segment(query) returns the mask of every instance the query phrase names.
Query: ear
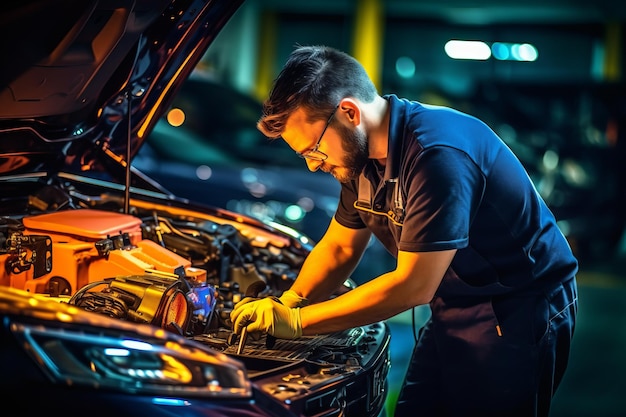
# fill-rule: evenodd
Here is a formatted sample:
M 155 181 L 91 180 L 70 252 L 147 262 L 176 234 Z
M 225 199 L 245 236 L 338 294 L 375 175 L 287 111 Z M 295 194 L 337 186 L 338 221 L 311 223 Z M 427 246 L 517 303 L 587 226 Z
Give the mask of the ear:
M 341 114 L 341 118 L 346 121 L 355 126 L 357 126 L 360 124 L 361 114 L 360 108 L 357 101 L 352 98 L 348 97 L 341 100 L 338 107 L 337 112 Z

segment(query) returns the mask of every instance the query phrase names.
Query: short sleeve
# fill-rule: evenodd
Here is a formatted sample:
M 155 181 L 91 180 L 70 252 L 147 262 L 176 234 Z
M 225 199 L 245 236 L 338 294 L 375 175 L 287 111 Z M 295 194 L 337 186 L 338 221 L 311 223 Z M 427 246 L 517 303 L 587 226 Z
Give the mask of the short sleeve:
M 365 223 L 362 220 L 358 212 L 354 207 L 354 203 L 358 197 L 357 186 L 355 180 L 348 183 L 342 183 L 339 202 L 337 210 L 335 214 L 335 220 L 343 226 L 353 229 L 361 229 L 366 227 Z
M 405 166 L 402 178 L 403 185 L 406 195 L 405 216 L 398 249 L 409 252 L 460 249 L 468 245 L 470 227 L 472 219 L 478 208 L 484 192 L 485 178 L 480 169 L 465 152 L 448 146 L 435 146 L 422 151 L 409 166 Z

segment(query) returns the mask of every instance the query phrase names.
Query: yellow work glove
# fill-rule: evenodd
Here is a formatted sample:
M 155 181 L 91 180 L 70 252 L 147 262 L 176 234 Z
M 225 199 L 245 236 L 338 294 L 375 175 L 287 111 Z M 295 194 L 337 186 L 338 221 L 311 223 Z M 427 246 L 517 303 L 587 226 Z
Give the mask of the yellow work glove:
M 286 306 L 291 308 L 302 307 L 309 305 L 309 300 L 299 295 L 293 290 L 289 289 L 284 292 L 279 298 L 282 304 Z
M 238 303 L 230 314 L 234 332 L 239 334 L 245 326 L 249 333 L 256 333 L 260 332 L 267 333 L 278 338 L 287 339 L 294 339 L 302 336 L 302 331 L 300 313 L 300 308 L 290 308 L 282 304 L 278 298 L 274 297 L 268 297 L 261 299 L 253 300 L 243 303 L 245 299 Z
M 291 290 L 287 290 L 277 299 L 284 305 L 291 308 L 302 307 L 309 305 L 309 300 L 305 298 L 298 295 L 295 291 Z M 257 297 L 251 297 L 249 296 L 242 299 L 234 305 L 233 311 L 246 304 L 251 302 L 261 300 Z
M 245 297 L 242 299 L 234 305 L 233 310 L 233 311 L 246 304 L 252 302 L 260 300 L 260 298 L 258 297 Z M 232 311 L 231 313 L 231 318 L 232 316 Z

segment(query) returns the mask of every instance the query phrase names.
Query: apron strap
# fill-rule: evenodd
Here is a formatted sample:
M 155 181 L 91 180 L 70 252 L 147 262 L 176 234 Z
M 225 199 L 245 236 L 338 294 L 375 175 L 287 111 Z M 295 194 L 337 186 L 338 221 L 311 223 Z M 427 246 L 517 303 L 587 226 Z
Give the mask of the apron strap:
M 370 210 L 373 208 L 372 195 L 372 186 L 370 182 L 362 172 L 359 178 L 359 187 L 357 200 L 356 205 L 357 207 L 364 208 Z

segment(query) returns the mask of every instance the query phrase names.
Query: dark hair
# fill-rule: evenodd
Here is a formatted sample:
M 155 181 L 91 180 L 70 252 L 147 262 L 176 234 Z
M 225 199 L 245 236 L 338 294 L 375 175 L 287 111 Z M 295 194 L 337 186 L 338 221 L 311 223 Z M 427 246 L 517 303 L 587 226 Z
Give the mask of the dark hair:
M 362 65 L 357 60 L 345 53 L 327 46 L 296 46 L 278 76 L 275 80 L 268 99 L 264 102 L 262 115 L 257 124 L 258 129 L 269 138 L 278 138 L 283 133 L 287 119 L 297 108 L 304 107 L 311 122 L 322 119 L 326 119 L 343 97 L 352 97 L 367 103 L 373 101 L 378 93 L 375 86 Z

